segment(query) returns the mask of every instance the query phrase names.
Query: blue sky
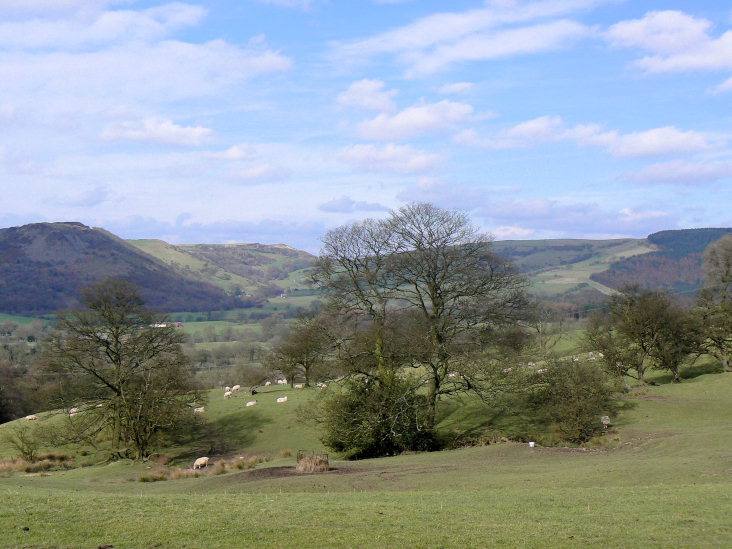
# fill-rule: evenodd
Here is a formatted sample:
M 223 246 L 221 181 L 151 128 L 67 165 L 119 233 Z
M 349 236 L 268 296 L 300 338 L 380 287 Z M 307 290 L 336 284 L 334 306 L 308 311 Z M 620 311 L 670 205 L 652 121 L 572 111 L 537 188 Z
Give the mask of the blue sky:
M 642 237 L 657 230 L 732 225 L 732 6 L 717 0 L 680 1 L 564 0 L 453 0 L 214 0 L 203 2 L 105 0 L 0 0 L 0 227 L 43 221 L 77 221 L 105 228 L 125 238 L 161 238 L 171 243 L 279 242 L 317 253 L 320 237 L 327 229 L 366 217 L 377 217 L 412 200 L 468 211 L 476 224 L 499 239 Z

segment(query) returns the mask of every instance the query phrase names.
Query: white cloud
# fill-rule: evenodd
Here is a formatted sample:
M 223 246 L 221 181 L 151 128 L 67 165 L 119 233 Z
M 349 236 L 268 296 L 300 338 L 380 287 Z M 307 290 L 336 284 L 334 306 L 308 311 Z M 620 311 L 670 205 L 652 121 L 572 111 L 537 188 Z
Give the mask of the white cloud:
M 502 225 L 492 230 L 491 233 L 495 238 L 500 240 L 523 239 L 528 239 L 535 235 L 536 231 L 535 229 L 519 227 L 519 226 Z
M 249 158 L 255 155 L 257 151 L 255 147 L 246 143 L 241 143 L 233 146 L 222 152 L 210 152 L 206 154 L 211 158 L 215 158 L 227 160 L 241 160 Z
M 672 126 L 668 126 L 624 134 L 614 131 L 605 131 L 601 126 L 594 124 L 576 125 L 568 128 L 560 116 L 543 116 L 500 131 L 483 138 L 473 129 L 465 130 L 455 135 L 454 139 L 456 143 L 468 146 L 495 150 L 526 147 L 564 140 L 572 140 L 583 146 L 595 146 L 604 148 L 615 157 L 625 158 L 659 156 L 677 154 L 690 154 L 722 147 L 726 144 L 725 138 L 709 133 L 694 131 L 684 131 Z
M 269 163 L 264 163 L 242 168 L 229 174 L 230 178 L 236 181 L 248 183 L 252 182 L 277 181 L 288 179 L 291 175 L 290 171 L 281 167 L 276 166 Z
M 427 73 L 439 70 L 451 64 L 465 61 L 494 59 L 513 55 L 552 50 L 588 35 L 591 31 L 582 25 L 568 20 L 555 20 L 560 17 L 577 12 L 585 11 L 611 0 L 545 0 L 533 2 L 511 1 L 491 2 L 488 7 L 460 12 L 446 12 L 429 15 L 404 26 L 387 31 L 365 39 L 334 45 L 335 55 L 341 59 L 358 60 L 378 55 L 397 55 L 401 62 L 411 67 L 410 71 L 414 73 Z M 551 20 L 532 25 L 531 21 Z
M 647 183 L 696 184 L 708 183 L 732 177 L 732 162 L 696 162 L 680 160 L 676 160 L 668 162 L 652 164 L 632 174 L 631 179 L 638 182 Z
M 300 9 L 304 10 L 308 9 L 313 2 L 313 0 L 257 0 L 261 3 L 270 4 L 284 7 Z
M 379 203 L 371 203 L 363 201 L 356 201 L 347 196 L 343 195 L 343 196 L 331 200 L 321 204 L 318 207 L 319 210 L 330 213 L 353 213 L 359 211 L 385 211 L 389 209 Z
M 352 83 L 347 90 L 338 95 L 337 102 L 343 106 L 353 107 L 390 113 L 396 110 L 393 98 L 398 94 L 398 90 L 384 90 L 385 84 L 383 81 L 374 79 L 364 79 Z
M 562 20 L 554 22 L 503 31 L 471 35 L 449 44 L 437 46 L 433 51 L 413 53 L 407 56 L 412 66 L 411 72 L 417 74 L 432 74 L 452 64 L 473 61 L 484 61 L 504 58 L 522 54 L 536 53 L 560 49 L 592 34 L 589 28 L 571 21 Z
M 380 147 L 370 144 L 360 144 L 344 148 L 337 156 L 340 161 L 362 171 L 371 172 L 418 173 L 437 168 L 440 161 L 440 156 L 417 150 L 409 145 L 388 144 Z
M 358 134 L 366 139 L 389 140 L 398 140 L 432 134 L 438 134 L 446 132 L 457 123 L 465 120 L 473 114 L 473 107 L 467 104 L 444 100 L 436 103 L 419 104 L 405 109 L 391 116 L 383 113 L 370 120 L 362 121 L 357 127 Z
M 177 125 L 170 120 L 157 117 L 152 117 L 137 121 L 126 121 L 109 125 L 102 131 L 101 138 L 108 141 L 121 140 L 147 141 L 156 143 L 194 146 L 199 145 L 211 137 L 212 130 L 201 126 L 187 127 Z
M 444 95 L 455 94 L 460 94 L 472 91 L 474 85 L 469 82 L 455 82 L 443 85 L 438 92 Z
M 8 48 L 75 48 L 96 45 L 157 40 L 170 36 L 173 31 L 198 24 L 207 13 L 202 7 L 175 3 L 139 11 L 124 10 L 102 11 L 92 15 L 61 19 L 45 19 L 39 18 L 23 21 L 0 23 L 0 46 Z
M 732 91 L 732 77 L 731 77 L 724 82 L 718 86 L 713 90 L 715 93 L 719 93 Z
M 614 47 L 629 47 L 642 49 L 652 53 L 636 62 L 639 66 L 651 72 L 662 72 L 695 69 L 732 69 L 732 31 L 727 31 L 717 38 L 710 36 L 712 25 L 710 21 L 694 17 L 679 11 L 655 11 L 648 13 L 641 19 L 620 22 L 610 27 L 605 36 Z

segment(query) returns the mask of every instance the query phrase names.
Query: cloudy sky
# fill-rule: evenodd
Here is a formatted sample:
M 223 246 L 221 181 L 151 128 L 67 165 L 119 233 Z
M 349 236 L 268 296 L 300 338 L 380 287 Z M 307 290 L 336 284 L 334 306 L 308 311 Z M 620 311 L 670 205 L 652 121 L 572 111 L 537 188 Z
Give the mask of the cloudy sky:
M 40 221 L 76 221 L 105 228 L 125 238 L 161 238 L 169 242 L 280 242 L 315 252 L 325 230 L 354 220 L 379 216 L 412 200 L 468 211 L 475 223 L 500 239 L 642 237 L 657 230 L 732 225 L 732 5 L 716 0 L 221 0 L 183 2 L 115 0 L 0 0 L 0 228 Z

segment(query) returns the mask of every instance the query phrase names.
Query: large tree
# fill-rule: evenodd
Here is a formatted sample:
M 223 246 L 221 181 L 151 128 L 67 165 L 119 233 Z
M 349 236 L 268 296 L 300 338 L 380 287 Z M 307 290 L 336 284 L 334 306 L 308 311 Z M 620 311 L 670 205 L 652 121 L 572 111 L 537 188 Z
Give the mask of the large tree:
M 491 238 L 478 230 L 463 212 L 442 209 L 430 204 L 414 203 L 393 212 L 384 220 L 369 220 L 330 231 L 323 239 L 324 247 L 316 269 L 315 279 L 330 298 L 331 306 L 344 313 L 371 320 L 377 373 L 394 372 L 399 366 L 410 365 L 424 373 L 427 390 L 426 428 L 434 427 L 436 408 L 440 396 L 477 387 L 478 369 L 464 356 L 475 347 L 473 332 L 490 327 L 503 327 L 516 322 L 526 305 L 523 290 L 525 283 L 510 264 L 493 253 Z M 392 338 L 402 338 L 404 345 L 391 345 L 386 341 L 387 335 Z
M 732 235 L 726 235 L 717 241 L 710 244 L 705 251 L 703 266 L 705 274 L 705 282 L 699 294 L 699 312 L 704 327 L 706 339 L 705 344 L 705 351 L 719 359 L 725 371 L 732 371 Z
M 59 313 L 56 328 L 44 346 L 45 362 L 50 370 L 65 374 L 66 381 L 62 397 L 73 429 L 92 440 L 94 434 L 109 430 L 112 443 L 112 457 L 133 456 L 139 460 L 149 454 L 158 436 L 192 417 L 192 408 L 201 403 L 201 394 L 195 390 L 190 366 L 181 349 L 182 334 L 162 317 L 146 307 L 136 288 L 123 280 L 109 279 L 82 290 L 83 309 Z

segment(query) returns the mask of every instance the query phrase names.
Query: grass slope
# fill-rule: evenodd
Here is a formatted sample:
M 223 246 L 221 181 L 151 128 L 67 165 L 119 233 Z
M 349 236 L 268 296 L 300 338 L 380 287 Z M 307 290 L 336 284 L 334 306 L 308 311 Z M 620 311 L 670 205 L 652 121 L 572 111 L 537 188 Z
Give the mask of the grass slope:
M 277 460 L 255 470 L 157 483 L 134 482 L 148 468 L 146 464 L 120 463 L 52 473 L 47 476 L 16 475 L 0 479 L 4 504 L 0 509 L 0 547 L 94 547 L 103 543 L 123 547 L 388 547 L 392 546 L 469 547 L 724 547 L 732 545 L 730 514 L 732 510 L 732 426 L 729 415 L 732 374 L 702 375 L 680 384 L 640 389 L 634 396 L 635 405 L 620 418 L 613 449 L 533 448 L 513 443 L 354 462 L 334 462 L 335 470 L 324 474 L 293 475 L 291 458 Z M 207 413 L 224 424 L 252 432 L 241 417 L 261 414 L 260 426 L 253 429 L 251 448 L 307 445 L 296 424 L 290 424 L 294 407 L 277 408 L 268 402 L 285 389 L 258 395 L 259 408 L 240 409 L 245 401 L 211 400 Z M 308 400 L 308 391 L 287 391 L 293 405 Z M 268 440 L 277 430 L 281 441 Z

